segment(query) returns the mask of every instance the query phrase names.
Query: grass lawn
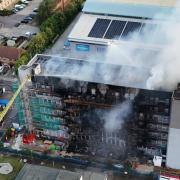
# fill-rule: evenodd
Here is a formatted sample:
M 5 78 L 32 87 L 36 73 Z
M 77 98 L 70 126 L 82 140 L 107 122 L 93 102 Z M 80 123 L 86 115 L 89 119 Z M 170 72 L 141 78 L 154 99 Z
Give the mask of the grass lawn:
M 0 180 L 14 180 L 17 175 L 22 167 L 23 167 L 23 163 L 19 161 L 21 160 L 18 158 L 13 157 L 9 156 L 0 156 L 0 163 L 5 163 L 9 162 L 13 167 L 13 172 L 9 173 L 11 174 L 5 175 L 0 174 Z

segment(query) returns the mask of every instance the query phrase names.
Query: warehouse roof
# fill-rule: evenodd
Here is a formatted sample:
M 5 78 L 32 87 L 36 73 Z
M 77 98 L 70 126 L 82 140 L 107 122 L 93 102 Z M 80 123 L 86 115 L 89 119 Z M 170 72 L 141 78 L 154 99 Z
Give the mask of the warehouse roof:
M 111 0 L 112 3 L 126 3 L 141 4 L 150 5 L 165 6 L 170 7 L 175 6 L 175 5 L 177 1 L 178 0 L 150 0 L 152 1 L 146 0 Z M 103 3 L 109 2 L 109 0 L 98 0 Z
M 148 48 L 156 49 L 159 47 L 161 47 L 165 38 L 163 36 L 161 39 L 161 34 L 158 30 L 156 25 L 159 25 L 163 23 L 157 20 L 151 21 L 153 20 L 146 20 L 131 18 L 116 17 L 110 16 L 97 15 L 87 14 L 82 14 L 71 32 L 68 37 L 70 41 L 86 43 L 89 43 L 103 45 L 107 45 L 112 42 L 132 45 L 137 47 L 141 47 L 146 48 L 144 47 L 148 46 Z M 151 36 L 150 41 L 146 43 L 144 40 L 142 42 L 138 41 L 138 42 L 133 39 L 134 38 L 129 38 L 132 34 L 133 32 L 137 32 L 140 36 L 144 34 L 144 29 L 149 31 L 149 33 L 148 34 L 155 31 L 158 35 L 154 34 Z M 150 27 L 150 26 L 154 26 L 154 30 Z M 114 33 L 114 36 L 109 36 L 109 35 Z M 132 28 L 136 28 L 137 25 L 137 29 L 132 30 Z M 128 27 L 129 24 L 132 27 Z M 117 30 L 117 26 L 118 24 L 118 28 Z M 123 25 L 121 24 L 124 23 Z
M 175 0 L 171 1 L 170 0 L 163 3 L 162 1 L 158 0 L 153 0 L 152 3 L 146 1 L 149 1 L 147 0 L 140 0 L 140 2 L 138 2 L 138 0 L 133 1 L 131 0 L 126 1 L 124 0 L 110 0 L 112 1 L 104 0 L 87 0 L 84 6 L 83 11 L 84 12 L 99 14 L 104 14 L 120 16 L 136 17 L 147 18 L 153 18 L 158 14 L 160 14 L 164 16 L 168 16 L 172 11 L 175 4 L 176 3 Z

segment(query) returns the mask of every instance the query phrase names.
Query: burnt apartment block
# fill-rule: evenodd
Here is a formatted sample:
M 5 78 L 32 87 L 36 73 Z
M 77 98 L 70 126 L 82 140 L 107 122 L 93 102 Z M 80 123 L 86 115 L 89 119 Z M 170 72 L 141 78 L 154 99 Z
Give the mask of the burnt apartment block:
M 94 63 L 93 67 L 96 68 L 97 74 L 93 80 L 82 75 L 77 77 L 71 77 L 62 73 L 65 69 L 65 65 L 60 60 L 56 60 L 56 64 L 57 74 L 51 74 L 52 66 L 48 66 L 48 73 L 44 63 L 49 63 L 51 57 L 47 56 L 39 56 L 35 62 L 40 64 L 41 68 L 38 72 L 34 71 L 32 81 L 28 86 L 29 112 L 31 115 L 31 124 L 33 124 L 33 129 L 36 133 L 38 137 L 52 140 L 56 143 L 63 144 L 63 148 L 69 152 L 73 152 L 103 156 L 105 157 L 109 156 L 120 159 L 125 158 L 127 154 L 139 147 L 144 147 L 156 149 L 166 150 L 170 117 L 171 92 L 147 90 L 131 86 L 121 85 L 109 79 L 105 82 L 99 71 L 102 68 L 108 68 L 103 65 L 98 65 Z M 70 65 L 66 69 L 73 71 L 73 67 L 76 63 L 82 65 L 84 63 L 89 66 L 87 63 L 79 60 L 68 60 L 65 61 Z M 111 65 L 107 66 L 114 69 L 115 73 L 112 79 L 118 78 L 117 72 L 122 68 Z

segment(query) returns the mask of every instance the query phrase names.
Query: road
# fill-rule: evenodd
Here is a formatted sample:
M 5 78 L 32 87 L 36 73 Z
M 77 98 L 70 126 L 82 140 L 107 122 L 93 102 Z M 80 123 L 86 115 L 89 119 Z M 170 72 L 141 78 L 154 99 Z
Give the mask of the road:
M 30 1 L 28 6 L 27 6 L 22 10 L 18 12 L 15 14 L 8 16 L 0 16 L 0 35 L 3 35 L 7 37 L 15 36 L 19 36 L 25 34 L 25 32 L 29 31 L 32 32 L 38 32 L 38 28 L 35 26 L 31 24 L 29 24 L 23 25 L 23 24 L 18 27 L 14 27 L 15 24 L 18 23 L 25 18 L 25 17 L 33 12 L 33 9 L 39 7 L 39 4 L 43 1 L 41 0 L 33 0 L 31 1 Z

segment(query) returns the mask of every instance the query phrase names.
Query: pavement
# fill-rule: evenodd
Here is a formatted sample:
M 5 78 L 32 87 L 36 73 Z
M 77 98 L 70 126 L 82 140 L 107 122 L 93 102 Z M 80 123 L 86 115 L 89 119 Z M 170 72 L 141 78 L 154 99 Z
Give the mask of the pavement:
M 27 25 L 22 24 L 18 27 L 14 27 L 15 24 L 20 22 L 22 20 L 28 15 L 32 13 L 33 13 L 33 9 L 37 8 L 42 1 L 43 0 L 31 0 L 33 1 L 29 1 L 29 5 L 27 5 L 24 9 L 20 11 L 15 14 L 8 16 L 0 16 L 0 35 L 3 35 L 7 37 L 16 36 L 24 35 L 27 31 L 33 32 L 37 32 L 40 30 L 37 27 L 32 24 L 25 24 Z

